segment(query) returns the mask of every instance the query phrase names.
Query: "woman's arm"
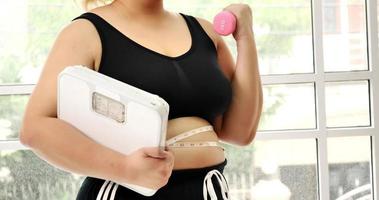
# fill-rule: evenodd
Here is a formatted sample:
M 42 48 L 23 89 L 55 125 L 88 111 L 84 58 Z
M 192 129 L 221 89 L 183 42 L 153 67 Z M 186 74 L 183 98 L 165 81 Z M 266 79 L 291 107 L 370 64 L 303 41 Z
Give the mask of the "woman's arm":
M 233 35 L 236 41 L 237 47 L 237 58 L 236 65 L 227 46 L 222 38 L 213 31 L 212 24 L 204 20 L 200 19 L 200 21 L 214 41 L 217 48 L 218 57 L 218 61 L 223 71 L 231 82 L 233 93 L 232 101 L 227 111 L 222 115 L 216 117 L 214 124 L 215 130 L 221 140 L 234 144 L 241 145 L 249 145 L 255 137 L 262 109 L 262 104 L 263 100 L 262 89 L 258 65 L 257 53 L 252 24 L 252 20 L 251 9 L 245 4 L 232 4 L 224 9 L 231 11 L 237 18 L 237 28 Z
M 240 145 L 249 145 L 255 137 L 262 109 L 262 105 L 263 99 L 261 82 L 258 68 L 257 55 L 253 33 L 249 34 L 236 40 L 237 44 L 237 62 L 235 70 L 231 80 L 233 95 L 231 103 L 228 109 L 222 117 L 222 123 L 220 131 L 218 134 L 221 140 Z M 225 44 L 222 40 L 218 44 L 218 51 L 228 51 Z M 220 63 L 223 63 L 228 57 L 219 57 Z
M 101 53 L 101 41 L 95 28 L 88 20 L 82 19 L 77 19 L 61 31 L 50 53 L 44 66 L 38 82 L 35 87 L 29 99 L 23 119 L 23 123 L 20 132 L 20 141 L 25 145 L 30 147 L 38 156 L 57 167 L 66 171 L 73 172 L 78 174 L 110 180 L 122 183 L 125 182 L 132 183 L 154 189 L 157 189 L 167 184 L 174 165 L 174 156 L 172 152 L 165 151 L 161 151 L 156 147 L 148 147 L 139 149 L 126 155 L 120 153 L 97 143 L 86 136 L 78 129 L 62 120 L 57 118 L 57 78 L 59 73 L 66 67 L 72 65 L 82 65 L 93 68 L 99 60 L 98 58 Z
M 124 162 L 125 156 L 96 143 L 83 135 L 78 129 L 67 123 L 57 118 L 57 77 L 59 72 L 63 70 L 66 66 L 78 64 L 89 66 L 93 66 L 95 52 L 93 51 L 99 48 L 94 44 L 99 44 L 98 38 L 94 37 L 94 29 L 89 22 L 81 20 L 76 20 L 61 31 L 54 44 L 46 61 L 39 79 L 30 97 L 24 114 L 22 126 L 20 130 L 20 141 L 31 149 L 35 153 L 50 163 L 66 171 L 97 177 L 117 179 L 120 171 L 123 167 L 119 165 Z

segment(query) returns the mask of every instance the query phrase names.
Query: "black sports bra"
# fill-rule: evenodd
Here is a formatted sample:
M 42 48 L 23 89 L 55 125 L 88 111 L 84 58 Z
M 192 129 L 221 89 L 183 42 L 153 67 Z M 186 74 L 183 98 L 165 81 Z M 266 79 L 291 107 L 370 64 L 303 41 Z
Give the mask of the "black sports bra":
M 96 28 L 100 38 L 102 47 L 102 55 L 99 68 L 99 72 L 106 75 L 139 88 L 157 95 L 165 99 L 170 106 L 169 119 L 186 116 L 197 116 L 205 119 L 212 124 L 215 117 L 225 112 L 231 101 L 232 93 L 232 89 L 230 83 L 221 70 L 217 61 L 217 52 L 212 40 L 207 34 L 196 19 L 192 16 L 179 13 L 184 17 L 192 37 L 192 44 L 190 49 L 185 53 L 176 57 L 172 57 L 161 54 L 145 47 L 137 43 L 129 38 L 105 20 L 94 13 L 86 12 L 72 20 L 83 18 L 89 20 Z

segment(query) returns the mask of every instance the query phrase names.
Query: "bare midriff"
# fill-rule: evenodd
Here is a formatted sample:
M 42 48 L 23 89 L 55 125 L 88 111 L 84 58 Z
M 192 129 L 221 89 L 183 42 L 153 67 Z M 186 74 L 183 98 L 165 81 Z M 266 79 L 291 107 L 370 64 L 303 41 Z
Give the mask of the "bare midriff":
M 183 169 L 198 168 L 210 166 L 218 164 L 225 160 L 225 155 L 223 149 L 219 147 L 209 146 L 202 147 L 181 147 L 169 148 L 174 154 L 175 160 L 174 165 L 174 169 Z M 190 117 L 183 117 L 171 119 L 168 122 L 167 127 L 167 131 L 166 140 L 176 136 L 184 132 L 204 126 L 212 125 L 204 119 L 199 117 L 192 116 Z M 218 142 L 219 140 L 216 133 L 213 129 L 212 131 L 205 131 L 184 139 L 180 142 Z

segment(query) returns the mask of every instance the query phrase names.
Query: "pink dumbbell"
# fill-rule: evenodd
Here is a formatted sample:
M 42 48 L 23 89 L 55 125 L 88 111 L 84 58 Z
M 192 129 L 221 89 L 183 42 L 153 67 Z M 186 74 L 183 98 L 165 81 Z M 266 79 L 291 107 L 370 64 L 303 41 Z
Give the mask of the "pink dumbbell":
M 236 27 L 236 17 L 229 11 L 223 11 L 219 13 L 214 17 L 213 24 L 214 30 L 219 34 L 225 36 L 230 34 L 234 32 Z

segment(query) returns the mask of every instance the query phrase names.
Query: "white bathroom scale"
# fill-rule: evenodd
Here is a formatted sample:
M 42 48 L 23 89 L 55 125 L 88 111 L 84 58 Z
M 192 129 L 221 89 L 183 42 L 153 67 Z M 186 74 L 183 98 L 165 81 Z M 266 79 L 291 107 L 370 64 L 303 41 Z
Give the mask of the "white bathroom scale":
M 124 154 L 128 154 L 142 147 L 159 147 L 163 150 L 165 146 L 167 125 L 169 109 L 169 105 L 163 98 L 103 74 L 84 66 L 78 65 L 67 67 L 59 73 L 57 83 L 57 117 L 76 127 L 84 134 L 98 143 Z M 146 196 L 152 196 L 157 190 L 126 183 L 118 183 Z

